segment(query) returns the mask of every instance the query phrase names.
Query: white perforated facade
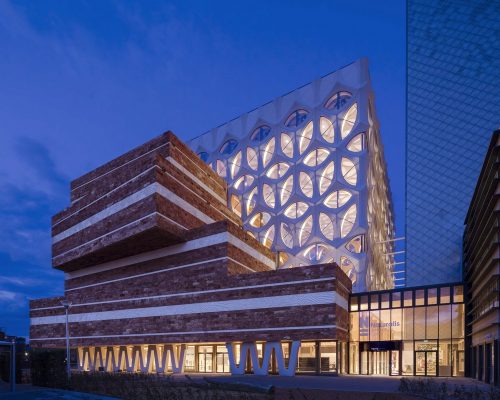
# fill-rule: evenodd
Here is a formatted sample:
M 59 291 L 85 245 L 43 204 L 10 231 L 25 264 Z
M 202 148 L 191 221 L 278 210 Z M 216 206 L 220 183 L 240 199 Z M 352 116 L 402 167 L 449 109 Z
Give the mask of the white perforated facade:
M 260 241 L 278 253 L 277 268 L 283 268 L 336 261 L 352 280 L 354 291 L 377 290 L 393 287 L 392 268 L 393 261 L 391 240 L 394 232 L 390 193 L 378 124 L 374 112 L 374 100 L 366 60 L 362 59 L 243 115 L 190 141 L 189 145 L 229 183 L 228 205 L 242 218 L 245 228 Z

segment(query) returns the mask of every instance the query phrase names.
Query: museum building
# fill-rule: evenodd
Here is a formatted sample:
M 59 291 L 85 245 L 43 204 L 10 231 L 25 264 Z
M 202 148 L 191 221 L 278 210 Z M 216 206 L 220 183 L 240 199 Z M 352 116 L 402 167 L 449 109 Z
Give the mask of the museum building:
M 83 370 L 164 373 L 243 373 L 292 375 L 299 373 L 455 376 L 463 374 L 463 289 L 461 284 L 399 289 L 393 289 L 393 220 L 383 152 L 374 111 L 366 60 L 360 60 L 231 122 L 186 145 L 169 131 L 71 182 L 70 205 L 52 218 L 52 266 L 66 274 L 64 296 L 30 301 L 30 343 L 35 348 L 65 348 L 67 322 L 74 369 Z M 63 303 L 69 305 L 67 320 Z

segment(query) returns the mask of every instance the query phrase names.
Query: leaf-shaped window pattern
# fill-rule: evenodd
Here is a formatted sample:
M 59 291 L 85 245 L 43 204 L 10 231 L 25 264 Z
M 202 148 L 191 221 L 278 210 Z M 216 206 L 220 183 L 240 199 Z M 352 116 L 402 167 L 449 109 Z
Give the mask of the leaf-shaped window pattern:
M 262 149 L 261 151 L 263 166 L 266 167 L 269 163 L 271 160 L 275 150 L 275 138 L 271 138 L 267 143 Z
M 266 232 L 260 235 L 261 241 L 261 243 L 265 246 L 269 248 L 271 248 L 272 244 L 273 244 L 275 233 L 275 228 L 272 224 Z
M 262 190 L 262 194 L 264 201 L 266 205 L 272 208 L 274 208 L 276 203 L 276 198 L 275 189 L 271 186 L 267 184 L 264 184 Z
M 299 109 L 291 113 L 285 122 L 285 126 L 288 127 L 297 127 L 299 126 L 307 119 L 308 115 L 308 111 L 307 111 L 303 109 Z
M 284 155 L 290 158 L 292 158 L 294 153 L 293 141 L 292 136 L 286 133 L 281 133 L 281 148 Z
M 329 118 L 324 117 L 320 117 L 320 131 L 322 136 L 327 142 L 332 143 L 334 142 L 334 128 L 332 123 Z
M 254 181 L 254 177 L 251 175 L 244 175 L 237 179 L 233 185 L 234 188 L 238 190 L 242 190 L 250 187 Z
M 264 125 L 259 127 L 254 130 L 251 136 L 251 141 L 256 142 L 260 142 L 267 138 L 271 132 L 271 128 L 266 125 Z
M 330 208 L 337 208 L 341 207 L 347 203 L 353 195 L 348 191 L 344 190 L 340 190 L 332 193 L 326 197 L 324 201 L 324 205 Z
M 357 209 L 356 204 L 354 204 L 350 207 L 349 207 L 342 218 L 340 230 L 340 234 L 342 238 L 348 235 L 351 231 L 355 223 L 357 215 Z
M 288 248 L 292 248 L 293 246 L 293 234 L 292 230 L 288 224 L 282 223 L 281 222 L 280 232 L 282 241 Z
M 285 175 L 289 168 L 289 164 L 282 162 L 280 162 L 270 167 L 266 173 L 267 177 L 274 179 L 277 179 Z
M 217 160 L 216 163 L 216 171 L 218 175 L 222 177 L 226 177 L 227 175 L 227 171 L 226 162 L 222 160 Z
M 349 135 L 356 121 L 357 115 L 357 103 L 354 103 L 348 110 L 345 114 L 342 120 L 341 129 L 341 135 L 342 139 L 343 139 Z
M 289 218 L 293 219 L 301 217 L 307 210 L 310 207 L 304 202 L 296 202 L 287 207 L 285 211 L 284 210 L 284 215 L 288 217 Z
M 247 196 L 246 201 L 246 211 L 247 217 L 253 211 L 256 205 L 257 199 L 258 190 L 256 186 Z
M 242 210 L 241 201 L 240 197 L 232 193 L 230 203 L 232 211 L 235 212 L 240 218 L 242 215 Z
M 221 147 L 220 149 L 220 153 L 223 154 L 228 155 L 233 153 L 233 152 L 236 148 L 238 144 L 238 142 L 234 139 L 230 139 L 224 143 Z
M 298 144 L 299 154 L 300 154 L 304 153 L 307 148 L 308 148 L 313 136 L 313 123 L 311 120 L 302 131 L 297 135 L 298 139 Z
M 343 157 L 341 161 L 341 167 L 342 175 L 346 182 L 351 185 L 355 186 L 357 183 L 357 171 L 355 163 L 351 160 L 347 158 Z
M 363 149 L 363 141 L 364 135 L 362 134 L 358 134 L 352 139 L 350 141 L 346 146 L 347 150 L 354 152 L 361 152 Z
M 331 217 L 324 213 L 320 213 L 319 216 L 319 227 L 322 234 L 329 240 L 333 240 L 334 234 L 334 225 L 333 221 Z
M 319 165 L 324 162 L 330 153 L 327 149 L 323 148 L 319 148 L 317 149 L 312 151 L 308 154 L 306 156 L 303 161 L 305 165 L 312 167 Z
M 298 238 L 299 246 L 305 245 L 303 244 L 306 243 L 310 236 L 313 228 L 313 218 L 311 214 L 310 216 L 305 219 L 299 229 L 298 236 Z
M 311 178 L 308 174 L 304 172 L 300 172 L 299 182 L 300 188 L 304 195 L 310 198 L 314 197 L 313 196 L 313 182 Z
M 241 167 L 242 153 L 240 150 L 235 156 L 230 159 L 229 159 L 228 163 L 231 175 L 231 179 L 235 177 L 239 171 Z
M 259 212 L 252 217 L 249 222 L 251 226 L 255 227 L 256 228 L 260 228 L 264 226 L 269 222 L 270 218 L 270 214 L 269 214 L 265 212 Z
M 319 193 L 320 195 L 324 194 L 326 191 L 330 186 L 334 178 L 334 162 L 332 161 L 320 172 L 319 177 L 318 185 Z
M 355 281 L 356 283 L 357 277 L 355 267 L 351 259 L 345 256 L 341 256 L 340 261 L 340 266 L 344 273 L 350 278 L 354 285 Z
M 319 262 L 325 255 L 328 249 L 327 245 L 322 244 L 318 243 L 312 245 L 305 249 L 303 255 L 310 260 L 315 262 Z
M 258 169 L 258 158 L 257 153 L 254 148 L 248 147 L 247 150 L 247 161 L 248 165 L 251 169 L 256 170 Z
M 334 109 L 339 110 L 343 108 L 346 104 L 348 100 L 352 97 L 351 93 L 350 93 L 346 91 L 343 91 L 336 93 L 331 97 L 329 99 L 325 104 L 325 108 L 328 109 Z
M 198 156 L 202 161 L 207 162 L 209 158 L 209 154 L 206 152 L 200 152 L 199 151 Z
M 365 239 L 364 235 L 357 235 L 348 242 L 345 246 L 346 249 L 353 253 L 360 253 L 364 252 L 364 243 Z
M 280 184 L 281 188 L 280 189 L 280 204 L 283 205 L 287 202 L 291 195 L 293 188 L 293 175 L 290 175 L 284 182 Z

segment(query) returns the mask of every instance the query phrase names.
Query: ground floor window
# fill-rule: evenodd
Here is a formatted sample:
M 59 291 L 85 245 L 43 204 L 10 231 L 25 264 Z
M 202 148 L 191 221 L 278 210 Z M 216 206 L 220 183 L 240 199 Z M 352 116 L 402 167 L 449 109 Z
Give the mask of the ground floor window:
M 377 375 L 446 376 L 464 376 L 464 339 L 447 340 L 387 341 L 365 342 L 349 342 L 349 373 L 354 374 Z
M 316 372 L 318 365 L 317 366 L 316 347 L 316 342 L 303 342 L 300 347 L 299 352 L 298 361 L 298 365 L 297 370 L 300 372 Z
M 320 342 L 320 372 L 337 372 L 337 342 Z
M 297 372 L 310 373 L 336 373 L 343 369 L 347 372 L 347 360 L 348 358 L 347 343 L 334 341 L 313 341 L 309 342 L 302 342 L 299 350 Z

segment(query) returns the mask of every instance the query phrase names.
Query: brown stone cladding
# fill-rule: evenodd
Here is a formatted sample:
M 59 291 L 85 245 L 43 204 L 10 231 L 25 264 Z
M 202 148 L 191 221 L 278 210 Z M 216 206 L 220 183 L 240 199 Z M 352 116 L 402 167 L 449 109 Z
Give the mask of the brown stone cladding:
M 225 183 L 217 176 L 171 133 L 166 133 L 129 153 L 86 175 L 86 179 L 78 179 L 71 184 L 78 194 L 72 194 L 73 204 L 53 218 L 53 266 L 67 272 L 103 261 L 107 261 L 183 241 L 187 230 L 215 221 L 229 220 L 240 226 L 242 221 L 225 205 L 226 191 Z M 148 232 L 154 240 L 148 241 Z
M 70 302 L 70 327 L 71 346 L 96 346 L 165 343 L 188 343 L 275 340 L 346 340 L 349 321 L 347 306 L 352 282 L 335 263 L 300 267 L 284 270 L 276 268 L 277 256 L 242 229 L 241 221 L 227 206 L 227 188 L 225 182 L 171 133 L 167 132 L 71 182 L 71 205 L 52 218 L 53 266 L 66 272 L 64 296 L 30 301 L 30 339 L 33 347 L 62 347 L 65 342 L 65 311 L 61 304 L 62 299 Z

